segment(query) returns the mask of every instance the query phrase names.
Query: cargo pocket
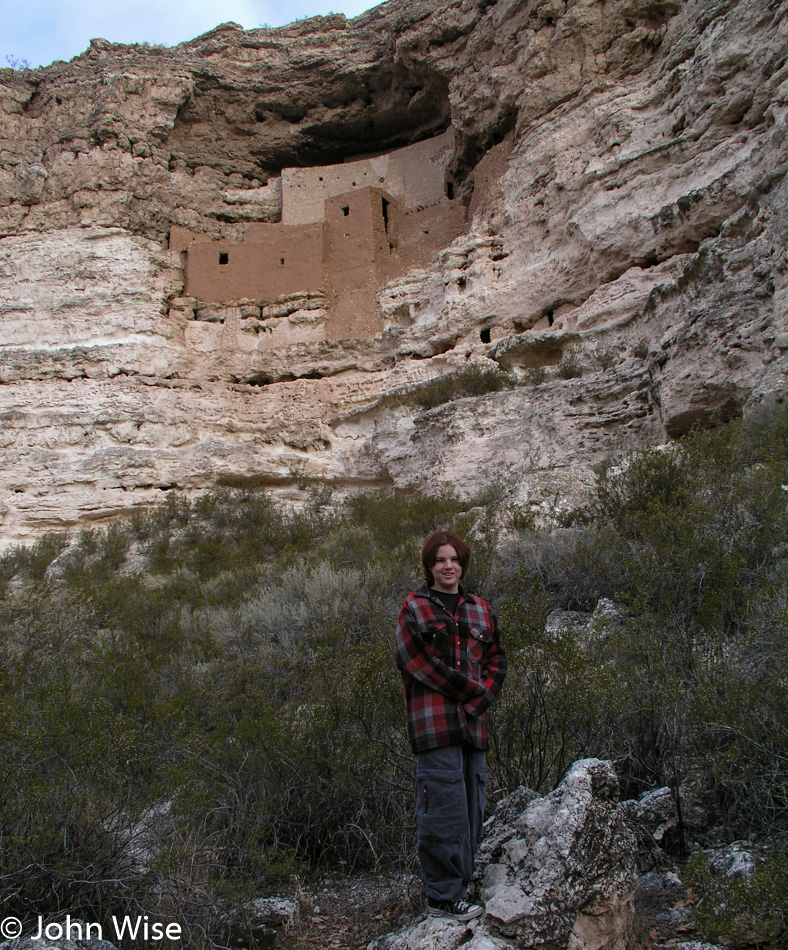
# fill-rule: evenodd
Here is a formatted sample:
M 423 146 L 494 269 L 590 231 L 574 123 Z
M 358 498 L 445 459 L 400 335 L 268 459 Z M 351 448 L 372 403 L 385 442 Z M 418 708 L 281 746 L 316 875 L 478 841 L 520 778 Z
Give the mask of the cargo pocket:
M 465 791 L 462 772 L 457 770 L 417 769 L 415 773 L 416 799 L 416 812 L 419 838 L 423 841 L 430 839 L 444 841 L 457 840 L 461 839 L 462 818 L 465 808 Z
M 486 771 L 473 772 L 469 777 L 468 798 L 468 812 L 470 831 L 471 850 L 474 855 L 482 837 L 486 802 L 486 785 L 488 777 Z
M 488 780 L 488 774 L 485 772 L 476 772 L 477 781 L 476 794 L 476 813 L 477 817 L 476 826 L 477 832 L 476 841 L 480 840 L 483 827 L 486 804 L 486 784 Z

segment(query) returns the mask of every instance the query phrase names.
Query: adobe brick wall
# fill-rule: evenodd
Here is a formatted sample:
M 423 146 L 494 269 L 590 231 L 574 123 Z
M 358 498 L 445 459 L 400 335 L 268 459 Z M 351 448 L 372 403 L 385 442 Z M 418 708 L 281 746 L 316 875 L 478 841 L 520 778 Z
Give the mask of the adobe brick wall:
M 403 273 L 414 267 L 423 266 L 435 257 L 437 253 L 445 248 L 456 238 L 467 231 L 468 218 L 466 206 L 460 201 L 443 198 L 439 203 L 405 213 L 400 217 L 398 232 L 398 251 Z
M 376 298 L 377 292 L 388 280 L 402 272 L 402 265 L 388 236 L 396 206 L 392 197 L 380 189 L 364 188 L 357 191 L 331 198 L 325 202 L 324 243 L 324 281 L 330 302 L 330 314 L 326 329 L 329 336 L 373 335 L 381 329 Z
M 446 195 L 446 169 L 452 153 L 455 136 L 454 130 L 450 127 L 446 132 L 434 138 L 378 156 L 345 163 L 305 168 L 289 168 L 282 171 L 282 222 L 291 225 L 315 223 L 323 219 L 325 202 L 329 199 L 365 187 L 379 187 L 400 202 L 403 208 L 408 210 L 436 203 Z
M 280 224 L 259 224 L 250 225 L 245 239 L 241 244 L 224 241 L 196 242 L 188 245 L 185 270 L 185 289 L 187 294 L 206 302 L 220 303 L 249 298 L 268 303 L 285 294 L 320 291 L 322 284 L 323 238 L 321 225 L 291 227 Z
M 491 193 L 508 167 L 509 159 L 513 150 L 513 140 L 507 139 L 490 149 L 481 159 L 474 170 L 474 186 L 469 208 L 469 219 L 472 220 L 474 216 L 486 207 L 490 201 Z

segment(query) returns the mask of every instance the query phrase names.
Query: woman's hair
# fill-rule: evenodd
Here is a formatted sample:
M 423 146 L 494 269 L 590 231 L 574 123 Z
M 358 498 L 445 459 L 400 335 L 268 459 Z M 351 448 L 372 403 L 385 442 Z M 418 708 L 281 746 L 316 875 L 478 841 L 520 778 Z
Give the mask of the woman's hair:
M 438 549 L 445 544 L 453 547 L 457 554 L 462 571 L 462 577 L 466 573 L 470 559 L 470 550 L 468 546 L 459 536 L 452 532 L 439 530 L 432 533 L 425 542 L 421 555 L 424 574 L 427 582 L 430 586 L 434 581 L 432 569 L 436 562 Z

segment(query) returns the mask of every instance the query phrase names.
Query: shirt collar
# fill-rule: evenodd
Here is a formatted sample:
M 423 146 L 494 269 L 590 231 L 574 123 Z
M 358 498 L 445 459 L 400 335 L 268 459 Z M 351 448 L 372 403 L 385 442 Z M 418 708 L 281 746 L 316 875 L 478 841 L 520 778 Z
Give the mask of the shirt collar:
M 442 604 L 441 600 L 435 596 L 435 593 L 429 585 L 426 582 L 414 592 L 417 593 L 415 594 L 427 597 L 431 601 Z M 464 601 L 468 601 L 472 600 L 472 595 L 467 594 L 461 584 L 458 587 L 458 592 L 460 596 L 458 601 L 458 605 Z

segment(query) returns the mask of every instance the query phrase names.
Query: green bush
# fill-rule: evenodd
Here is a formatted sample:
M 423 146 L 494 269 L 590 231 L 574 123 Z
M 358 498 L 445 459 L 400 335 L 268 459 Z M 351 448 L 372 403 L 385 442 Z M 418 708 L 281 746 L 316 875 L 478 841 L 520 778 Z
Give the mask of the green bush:
M 704 940 L 722 942 L 727 945 L 756 947 L 760 950 L 779 950 L 785 946 L 788 938 L 788 854 L 772 850 L 765 857 L 752 875 L 734 875 L 724 878 L 712 876 L 704 853 L 696 855 L 686 868 L 684 881 L 694 899 L 695 920 L 698 931 Z
M 581 377 L 583 373 L 583 353 L 582 349 L 579 345 L 575 344 L 567 348 L 562 354 L 558 367 L 558 371 L 561 378 L 567 380 Z
M 406 398 L 423 409 L 430 409 L 455 399 L 471 396 L 480 396 L 512 387 L 515 383 L 511 376 L 494 367 L 484 367 L 477 364 L 472 364 L 462 369 L 449 373 L 418 385 L 409 391 Z
M 29 583 L 41 582 L 45 577 L 47 570 L 52 562 L 63 552 L 68 542 L 64 533 L 45 533 L 29 548 L 17 547 L 6 553 L 0 559 L 0 584 L 5 584 L 11 578 L 15 576 L 22 576 Z

